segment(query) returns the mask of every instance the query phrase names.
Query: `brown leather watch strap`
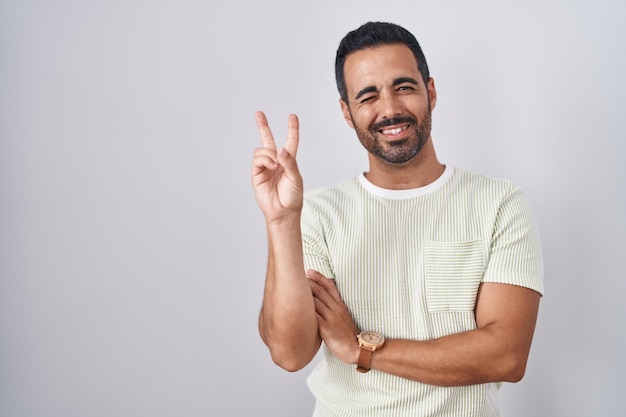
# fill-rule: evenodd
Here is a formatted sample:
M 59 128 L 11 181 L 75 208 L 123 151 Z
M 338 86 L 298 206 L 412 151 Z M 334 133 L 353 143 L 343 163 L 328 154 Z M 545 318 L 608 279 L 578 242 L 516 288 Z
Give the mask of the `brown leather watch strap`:
M 358 359 L 357 366 L 356 370 L 359 372 L 364 373 L 368 372 L 370 369 L 370 364 L 373 352 L 372 350 L 369 350 L 363 347 L 361 347 L 361 351 Z

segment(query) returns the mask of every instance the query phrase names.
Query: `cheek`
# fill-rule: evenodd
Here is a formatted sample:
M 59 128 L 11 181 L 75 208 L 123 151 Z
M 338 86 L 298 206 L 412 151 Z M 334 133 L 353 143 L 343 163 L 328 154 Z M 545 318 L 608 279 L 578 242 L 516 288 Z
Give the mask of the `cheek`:
M 361 109 L 358 111 L 353 113 L 353 124 L 362 130 L 369 130 L 370 126 L 376 122 L 375 113 L 369 109 Z

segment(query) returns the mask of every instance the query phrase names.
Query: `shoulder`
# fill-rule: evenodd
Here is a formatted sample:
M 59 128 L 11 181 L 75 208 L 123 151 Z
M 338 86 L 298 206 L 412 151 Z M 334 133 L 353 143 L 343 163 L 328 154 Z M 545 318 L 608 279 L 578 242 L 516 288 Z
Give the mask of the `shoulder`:
M 304 205 L 310 208 L 341 204 L 358 197 L 362 190 L 355 176 L 345 180 L 335 185 L 309 190 L 304 193 Z
M 302 222 L 308 224 L 318 224 L 331 225 L 348 221 L 353 220 L 361 215 L 366 199 L 365 193 L 363 189 L 360 185 L 356 177 L 345 180 L 335 185 L 311 190 L 305 192 L 302 213 Z
M 447 185 L 446 195 L 449 203 L 460 209 L 468 209 L 480 214 L 481 218 L 494 220 L 505 212 L 523 213 L 531 210 L 528 200 L 520 187 L 508 179 L 491 177 L 486 175 L 468 171 L 463 169 L 455 168 L 454 174 Z
M 513 192 L 519 188 L 510 180 L 502 178 L 496 178 L 473 172 L 460 168 L 455 168 L 451 183 L 454 187 L 470 188 L 476 192 L 480 192 L 501 194 L 505 194 Z

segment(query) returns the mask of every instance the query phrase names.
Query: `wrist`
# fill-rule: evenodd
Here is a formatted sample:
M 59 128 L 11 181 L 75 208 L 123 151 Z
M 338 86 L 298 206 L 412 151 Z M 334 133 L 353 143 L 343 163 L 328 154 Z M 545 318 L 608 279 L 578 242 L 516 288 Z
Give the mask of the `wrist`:
M 299 231 L 300 226 L 301 216 L 299 211 L 294 211 L 293 213 L 289 213 L 276 218 L 271 219 L 267 218 L 265 219 L 268 232 L 281 232 L 293 230 L 296 227 Z
M 356 343 L 355 343 L 352 355 L 352 360 L 349 364 L 356 365 L 358 364 L 358 360 L 361 352 L 361 348 L 358 341 L 358 334 L 357 337 L 355 339 Z
M 370 365 L 373 354 L 383 348 L 386 340 L 382 334 L 371 331 L 363 331 L 357 335 L 358 344 L 360 349 L 359 357 L 358 357 L 356 370 L 361 373 L 365 373 L 369 371 L 371 366 Z

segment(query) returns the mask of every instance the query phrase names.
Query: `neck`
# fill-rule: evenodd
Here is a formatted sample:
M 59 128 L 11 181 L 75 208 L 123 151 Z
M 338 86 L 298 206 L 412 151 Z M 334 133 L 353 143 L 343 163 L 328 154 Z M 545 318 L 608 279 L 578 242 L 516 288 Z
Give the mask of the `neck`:
M 365 177 L 376 186 L 387 189 L 398 190 L 417 188 L 425 186 L 433 182 L 441 176 L 445 170 L 445 166 L 438 161 L 431 138 L 429 138 L 419 154 L 412 160 L 403 164 L 390 164 L 381 160 L 370 154 L 368 155 L 370 168 L 369 172 L 365 173 Z

